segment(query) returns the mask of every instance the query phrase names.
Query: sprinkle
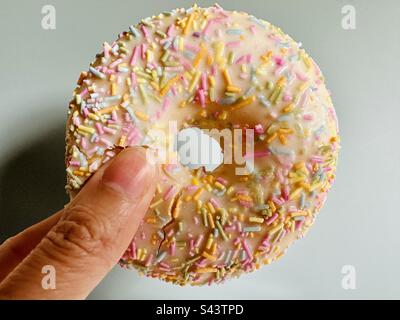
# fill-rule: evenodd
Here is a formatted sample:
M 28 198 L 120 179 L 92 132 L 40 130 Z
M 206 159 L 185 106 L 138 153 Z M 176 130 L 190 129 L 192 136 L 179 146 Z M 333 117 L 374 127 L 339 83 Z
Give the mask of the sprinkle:
M 94 134 L 95 133 L 95 129 L 93 128 L 82 125 L 79 125 L 78 128 L 78 130 L 91 134 Z
M 175 188 L 174 184 L 173 186 L 172 184 L 165 193 L 163 197 L 164 200 L 169 200 L 173 195 Z
M 160 263 L 166 256 L 167 254 L 167 252 L 165 251 L 161 252 L 157 255 L 157 256 L 154 262 L 156 264 Z
M 98 70 L 92 67 L 89 67 L 89 71 L 93 74 L 99 78 L 103 79 L 107 78 L 105 77 L 107 76 Z
M 255 100 L 255 96 L 251 96 L 247 98 L 237 102 L 233 105 L 231 106 L 231 110 L 236 110 L 249 105 L 253 103 Z
M 227 86 L 231 86 L 232 84 L 231 78 L 227 70 L 227 69 L 224 68 L 220 71 L 222 71 L 222 74 Z
M 224 241 L 228 241 L 228 238 L 224 231 L 222 226 L 221 224 L 217 219 L 216 222 L 215 222 L 219 232 L 220 232 L 221 235 L 224 240 Z
M 218 269 L 217 268 L 213 268 L 209 267 L 210 268 L 198 268 L 196 271 L 196 272 L 201 274 L 204 273 L 214 273 L 218 272 Z
M 131 26 L 130 24 L 129 29 L 134 36 L 134 37 L 139 38 L 140 36 L 140 34 L 138 30 L 132 25 Z
M 260 232 L 261 230 L 261 226 L 252 226 L 250 227 L 245 227 L 243 228 L 243 232 Z
M 215 261 L 217 258 L 215 256 L 211 255 L 205 251 L 203 251 L 201 255 L 207 259 L 213 261 Z
M 264 218 L 258 217 L 257 217 L 251 216 L 253 217 L 249 217 L 249 221 L 251 222 L 258 223 L 262 223 L 264 222 Z
M 138 116 L 136 117 L 143 121 L 147 121 L 149 120 L 149 116 L 147 114 L 140 111 L 135 111 L 135 115 Z
M 160 92 L 160 96 L 162 97 L 168 92 L 172 85 L 174 85 L 180 78 L 179 74 L 178 76 L 177 74 L 176 76 L 170 79 L 161 90 Z
M 244 250 L 246 253 L 248 257 L 248 258 L 252 260 L 253 258 L 253 256 L 247 243 L 243 238 L 242 243 L 242 245 Z

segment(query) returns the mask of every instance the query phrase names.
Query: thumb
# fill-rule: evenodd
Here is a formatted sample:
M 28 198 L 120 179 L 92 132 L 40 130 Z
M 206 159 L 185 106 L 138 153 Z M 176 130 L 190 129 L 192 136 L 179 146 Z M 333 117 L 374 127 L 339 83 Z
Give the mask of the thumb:
M 128 148 L 123 151 L 108 164 L 97 171 L 87 182 L 85 186 L 71 202 L 64 208 L 62 218 L 48 233 L 39 244 L 13 271 L 0 285 L 0 295 L 11 298 L 68 299 L 78 299 L 85 298 L 118 261 L 129 244 L 147 210 L 155 190 L 155 182 L 158 172 L 156 167 L 147 162 L 145 148 Z M 49 266 L 55 272 L 55 290 L 45 290 L 42 285 L 44 275 L 41 270 L 45 266 Z

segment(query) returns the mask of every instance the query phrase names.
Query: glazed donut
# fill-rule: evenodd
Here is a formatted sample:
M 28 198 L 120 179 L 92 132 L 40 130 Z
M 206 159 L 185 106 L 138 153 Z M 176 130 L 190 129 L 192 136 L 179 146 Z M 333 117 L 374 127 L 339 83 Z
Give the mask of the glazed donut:
M 86 72 L 82 72 L 69 107 L 66 141 L 67 190 L 72 198 L 97 169 L 125 147 L 140 145 L 155 149 L 165 143 L 151 134 L 153 128 L 167 133 L 168 121 L 176 121 L 179 131 L 185 128 L 243 130 L 251 129 L 254 133 L 254 151 L 243 156 L 254 160 L 252 167 L 245 166 L 244 174 L 237 175 L 235 165 L 222 163 L 212 171 L 186 166 L 178 161 L 162 164 L 162 174 L 148 212 L 120 262 L 121 267 L 138 269 L 141 274 L 181 285 L 197 285 L 217 283 L 253 270 L 280 258 L 293 241 L 303 236 L 313 223 L 316 215 L 323 204 L 334 178 L 339 147 L 337 117 L 320 69 L 299 44 L 270 23 L 243 12 L 229 12 L 216 5 L 209 8 L 178 9 L 145 19 L 118 35 L 118 40 L 111 44 L 104 43 L 104 48 Z

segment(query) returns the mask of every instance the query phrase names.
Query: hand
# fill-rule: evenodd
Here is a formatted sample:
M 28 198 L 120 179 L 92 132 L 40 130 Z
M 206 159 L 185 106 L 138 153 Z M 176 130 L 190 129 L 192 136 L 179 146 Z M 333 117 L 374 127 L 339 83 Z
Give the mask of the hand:
M 129 245 L 147 209 L 155 191 L 155 185 L 158 175 L 157 167 L 146 161 L 146 154 L 143 148 L 132 147 L 124 150 L 98 170 L 88 181 L 75 198 L 63 209 L 43 221 L 36 224 L 7 240 L 0 246 L 0 299 L 84 299 L 114 266 Z M 41 269 L 45 266 L 51 266 L 55 272 L 55 289 L 44 289 L 42 285 L 43 274 Z

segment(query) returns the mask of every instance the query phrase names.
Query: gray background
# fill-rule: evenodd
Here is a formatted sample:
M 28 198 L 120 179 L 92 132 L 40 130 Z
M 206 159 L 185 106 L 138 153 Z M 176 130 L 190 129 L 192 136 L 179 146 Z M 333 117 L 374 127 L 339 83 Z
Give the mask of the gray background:
M 138 277 L 135 271 L 123 271 L 116 267 L 93 292 L 89 298 L 177 298 L 239 299 L 244 298 L 264 299 L 287 298 L 400 298 L 400 279 L 399 238 L 400 212 L 398 202 L 400 195 L 400 147 L 398 130 L 400 113 L 400 85 L 399 80 L 400 62 L 400 3 L 396 1 L 315 0 L 293 1 L 230 0 L 218 2 L 226 9 L 247 11 L 280 27 L 303 45 L 320 66 L 332 93 L 340 124 L 342 143 L 336 182 L 316 223 L 306 238 L 296 243 L 280 261 L 253 273 L 219 286 L 195 288 L 190 287 L 180 288 L 156 280 Z M 190 1 L 111 1 L 1 0 L 0 17 L 0 234 L 1 241 L 62 207 L 66 200 L 64 189 L 64 127 L 68 102 L 80 71 L 87 70 L 89 63 L 100 49 L 103 41 L 112 41 L 121 30 L 145 17 L 179 6 L 191 6 Z M 41 9 L 46 3 L 56 6 L 56 30 L 46 31 L 41 28 Z M 356 7 L 356 30 L 344 30 L 341 25 L 341 7 L 350 3 Z M 356 290 L 344 290 L 341 285 L 343 265 L 353 265 L 356 269 Z M 198 1 L 201 6 L 211 5 L 214 1 Z

